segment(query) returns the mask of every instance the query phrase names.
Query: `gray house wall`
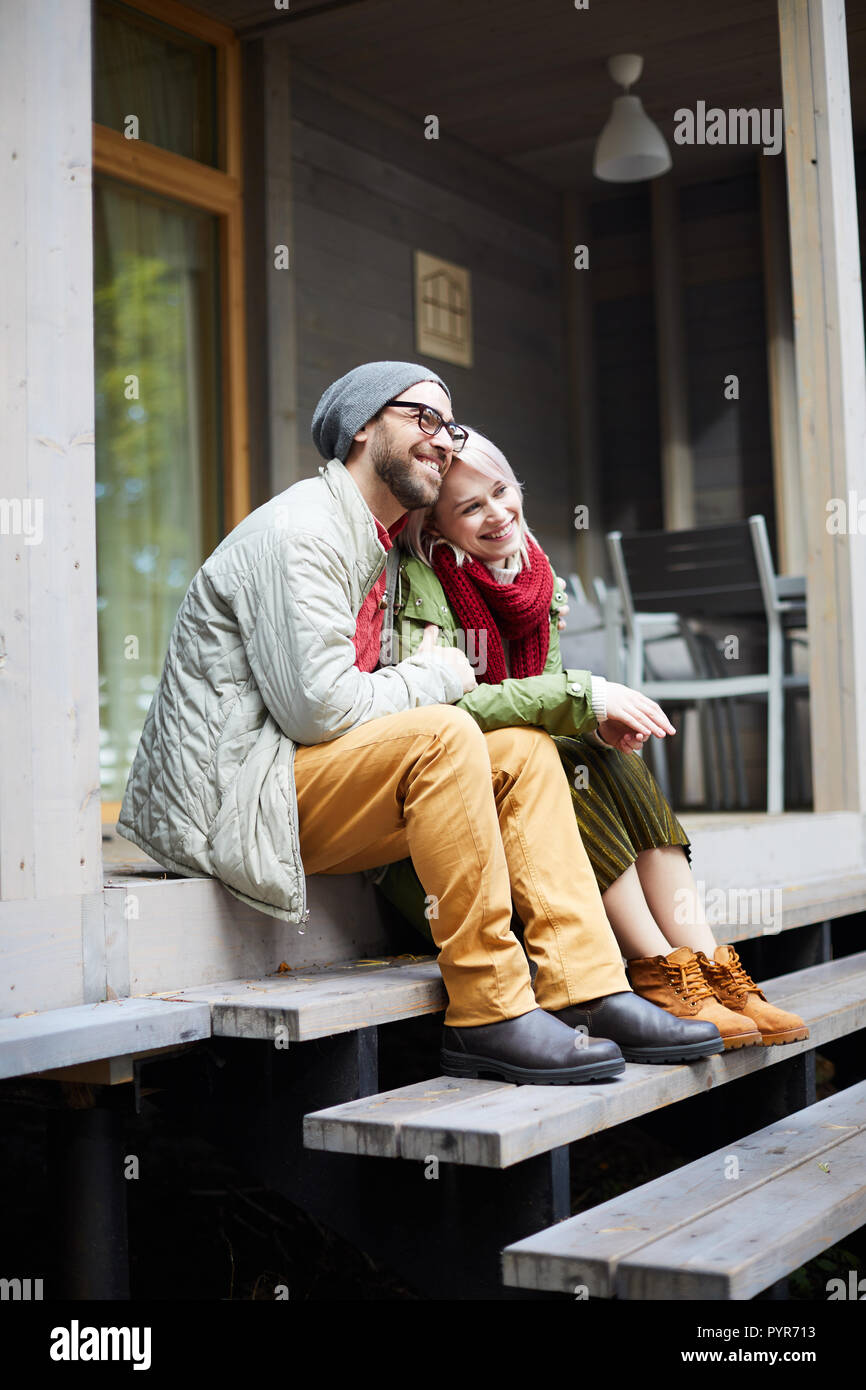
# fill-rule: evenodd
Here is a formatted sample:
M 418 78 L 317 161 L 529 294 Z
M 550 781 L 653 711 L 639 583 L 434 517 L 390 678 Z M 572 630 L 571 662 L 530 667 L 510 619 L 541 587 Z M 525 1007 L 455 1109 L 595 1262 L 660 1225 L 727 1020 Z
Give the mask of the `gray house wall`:
M 336 87 L 326 76 L 289 61 L 289 46 L 268 38 L 265 48 L 263 201 L 266 253 L 278 239 L 291 246 L 292 274 L 270 275 L 265 289 L 271 443 L 266 475 L 274 492 L 319 464 L 308 435 L 312 409 L 322 388 L 357 362 L 379 356 L 416 356 L 412 291 L 414 249 L 435 253 L 467 267 L 472 275 L 475 365 L 467 370 L 430 360 L 452 385 L 457 416 L 487 432 L 504 448 L 527 487 L 527 516 L 560 570 L 573 567 L 576 458 L 569 407 L 582 383 L 566 380 L 565 301 L 571 267 L 559 193 L 452 141 L 444 128 L 438 140 L 425 140 L 424 117 L 414 122 L 381 102 Z M 680 192 L 679 229 L 685 264 L 681 273 L 697 520 L 710 520 L 762 511 L 774 532 L 757 187 L 751 175 L 741 187 L 707 182 Z M 594 273 L 606 271 L 608 283 L 592 294 L 602 527 L 652 524 L 657 499 L 658 439 L 653 407 L 658 371 L 651 260 L 609 263 L 594 239 Z M 741 401 L 719 404 L 723 375 L 734 370 L 740 377 Z M 609 231 L 616 241 L 644 237 L 629 219 Z M 590 222 L 601 228 L 607 214 L 592 208 Z M 624 501 L 639 512 L 633 519 L 622 514 Z M 627 366 L 633 391 L 622 389 Z
M 480 429 L 502 448 L 526 488 L 527 520 L 557 565 L 571 568 L 572 512 L 564 393 L 559 196 L 472 154 L 471 159 L 441 131 L 439 140 L 425 140 L 423 125 L 394 124 L 313 85 L 294 69 L 291 84 L 293 264 L 297 358 L 297 476 L 309 475 L 320 462 L 309 436 L 309 421 L 320 392 L 334 379 L 361 361 L 382 358 L 416 359 L 413 292 L 413 253 L 416 248 L 465 266 L 471 271 L 474 365 L 466 369 L 429 357 L 429 364 L 450 384 L 456 417 Z
M 688 390 L 696 501 L 696 525 L 711 524 L 759 513 L 765 515 L 772 545 L 775 531 L 775 520 L 759 192 L 757 172 L 686 186 L 680 191 L 679 204 L 682 248 L 685 260 L 684 312 L 688 350 Z M 725 380 L 735 374 L 739 398 L 725 397 Z
M 685 371 L 697 526 L 735 519 L 759 512 L 765 515 L 772 541 L 775 518 L 769 412 L 759 196 L 756 175 L 690 183 L 678 190 L 678 237 L 682 258 Z M 652 262 L 652 234 L 648 187 L 644 185 L 595 202 L 589 211 L 595 268 L 593 330 L 596 357 L 600 482 L 604 529 L 641 530 L 663 527 L 658 397 L 658 366 Z M 739 378 L 739 399 L 725 399 L 724 380 L 732 372 Z
M 387 356 L 416 360 L 412 255 L 416 248 L 463 265 L 471 271 L 474 365 L 467 369 L 430 357 L 429 364 L 450 384 L 457 416 L 487 433 L 503 448 L 526 487 L 527 518 L 560 569 L 574 569 L 575 442 L 571 437 L 564 329 L 564 274 L 592 275 L 594 382 L 602 515 L 593 522 L 608 531 L 662 525 L 657 370 L 648 194 L 645 188 L 600 197 L 588 210 L 592 270 L 574 271 L 564 243 L 560 193 L 465 147 L 441 130 L 439 140 L 425 139 L 424 126 L 335 84 L 291 58 L 285 42 L 247 45 L 248 179 L 253 233 L 258 200 L 268 255 L 278 240 L 291 247 L 291 272 L 257 272 L 257 235 L 248 254 L 253 455 L 266 459 L 253 491 L 260 499 L 313 472 L 320 462 L 308 433 L 313 407 L 328 383 L 361 361 Z M 682 244 L 689 411 L 695 469 L 696 517 L 700 523 L 763 511 L 773 537 L 774 516 L 757 179 L 749 176 L 683 187 L 678 200 Z M 262 373 L 255 366 L 257 322 L 271 335 L 270 388 L 271 441 L 256 438 L 255 420 L 264 416 Z M 733 370 L 740 376 L 740 401 L 722 400 L 722 377 Z

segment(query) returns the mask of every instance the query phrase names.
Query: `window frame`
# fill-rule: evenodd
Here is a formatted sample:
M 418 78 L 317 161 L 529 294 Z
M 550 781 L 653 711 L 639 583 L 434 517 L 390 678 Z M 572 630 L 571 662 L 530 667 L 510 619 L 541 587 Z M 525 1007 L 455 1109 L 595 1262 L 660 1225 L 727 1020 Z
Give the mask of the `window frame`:
M 132 9 L 212 44 L 216 50 L 216 80 L 217 138 L 219 169 L 165 150 L 146 141 L 127 139 L 122 133 L 92 121 L 92 165 L 94 174 L 101 174 L 206 211 L 218 218 L 219 287 L 221 339 L 223 513 L 228 534 L 250 511 L 250 485 L 243 216 L 241 42 L 230 28 L 174 0 L 123 0 Z M 102 822 L 115 822 L 121 802 L 102 801 Z

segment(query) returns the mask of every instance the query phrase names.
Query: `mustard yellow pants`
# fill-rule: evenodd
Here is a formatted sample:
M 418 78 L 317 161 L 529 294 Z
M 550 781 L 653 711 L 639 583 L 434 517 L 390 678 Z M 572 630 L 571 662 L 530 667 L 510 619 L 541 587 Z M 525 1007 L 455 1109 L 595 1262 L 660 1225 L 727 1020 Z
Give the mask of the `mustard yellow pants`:
M 629 989 L 619 951 L 572 810 L 570 792 L 555 743 L 546 730 L 515 726 L 484 734 L 468 713 L 451 705 L 436 705 L 377 718 L 332 741 L 297 748 L 295 766 L 301 853 L 306 873 L 348 873 L 395 862 L 410 854 L 428 898 L 429 920 L 449 1001 L 444 1021 L 451 1026 L 474 1026 L 516 1017 L 538 1006 L 551 1011 L 595 997 Z M 538 968 L 533 992 L 527 959 L 511 929 L 512 899 L 523 924 L 526 952 Z

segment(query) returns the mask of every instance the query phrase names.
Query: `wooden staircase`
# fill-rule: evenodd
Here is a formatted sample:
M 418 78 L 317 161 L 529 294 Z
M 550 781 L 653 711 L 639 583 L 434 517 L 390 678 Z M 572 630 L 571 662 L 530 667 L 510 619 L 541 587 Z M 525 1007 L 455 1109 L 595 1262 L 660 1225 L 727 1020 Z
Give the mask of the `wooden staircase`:
M 107 872 L 102 966 L 108 971 L 101 999 L 0 1021 L 0 1076 L 138 1083 L 149 1067 L 169 1067 L 207 1043 L 228 1078 L 212 1104 L 213 1130 L 262 1180 L 402 1275 L 422 1296 L 463 1300 L 573 1297 L 577 1285 L 593 1298 L 749 1298 L 866 1220 L 863 1191 L 854 1179 L 863 1155 L 863 1088 L 857 1085 L 815 1105 L 814 1052 L 866 1027 L 866 950 L 830 959 L 830 923 L 866 909 L 866 872 L 851 867 L 847 845 L 839 868 L 815 878 L 776 880 L 781 913 L 771 937 L 785 941 L 792 969 L 763 984 L 770 998 L 805 1017 L 810 1039 L 784 1047 L 743 1049 L 685 1066 L 634 1065 L 610 1082 L 568 1087 L 518 1087 L 496 1080 L 461 1080 L 438 1074 L 438 1021 L 447 1001 L 435 958 L 387 952 L 392 937 L 360 875 L 310 881 L 312 901 L 321 886 L 322 938 L 254 914 L 239 927 L 227 914 L 234 902 L 214 880 L 166 878 L 139 866 L 114 866 Z M 571 1215 L 569 1159 L 581 1141 L 657 1113 L 691 1117 L 697 1105 L 706 1127 L 698 1160 L 606 1204 Z M 416 1044 L 420 1079 L 380 1089 L 380 1050 L 390 1058 Z M 731 1154 L 740 1160 L 742 1177 L 719 1187 L 718 1166 Z M 742 842 L 741 881 L 756 846 L 737 825 L 726 845 Z M 356 946 L 354 960 L 339 959 L 339 923 L 345 912 L 353 924 L 344 940 Z M 760 1252 L 726 1240 L 725 1231 L 747 1231 L 760 1230 Z M 726 940 L 749 941 L 763 931 L 738 922 L 723 933 Z M 129 925 L 122 951 L 111 931 L 123 920 Z M 615 1240 L 610 1227 L 629 1228 Z
M 797 1057 L 811 1057 L 816 1047 L 866 1027 L 866 951 L 763 983 L 769 999 L 801 1015 L 810 1027 L 810 1038 L 785 1046 L 744 1048 L 686 1065 L 644 1065 L 629 1063 L 623 1076 L 604 1082 L 565 1087 L 519 1086 L 493 1080 L 467 1080 L 438 1075 L 425 1082 L 360 1099 L 306 1116 L 303 1136 L 307 1147 L 329 1151 L 422 1161 L 427 1154 L 438 1153 L 454 1164 L 503 1169 L 671 1104 L 730 1084 L 749 1074 L 764 1073 Z

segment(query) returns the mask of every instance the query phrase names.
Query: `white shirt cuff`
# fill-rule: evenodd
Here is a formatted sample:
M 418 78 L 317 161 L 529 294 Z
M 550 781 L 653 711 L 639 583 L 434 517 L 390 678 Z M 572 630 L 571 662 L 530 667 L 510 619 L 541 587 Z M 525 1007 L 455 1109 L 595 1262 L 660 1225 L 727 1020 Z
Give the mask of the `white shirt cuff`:
M 599 723 L 607 718 L 606 678 L 594 675 L 591 678 L 591 697 L 592 711 Z

